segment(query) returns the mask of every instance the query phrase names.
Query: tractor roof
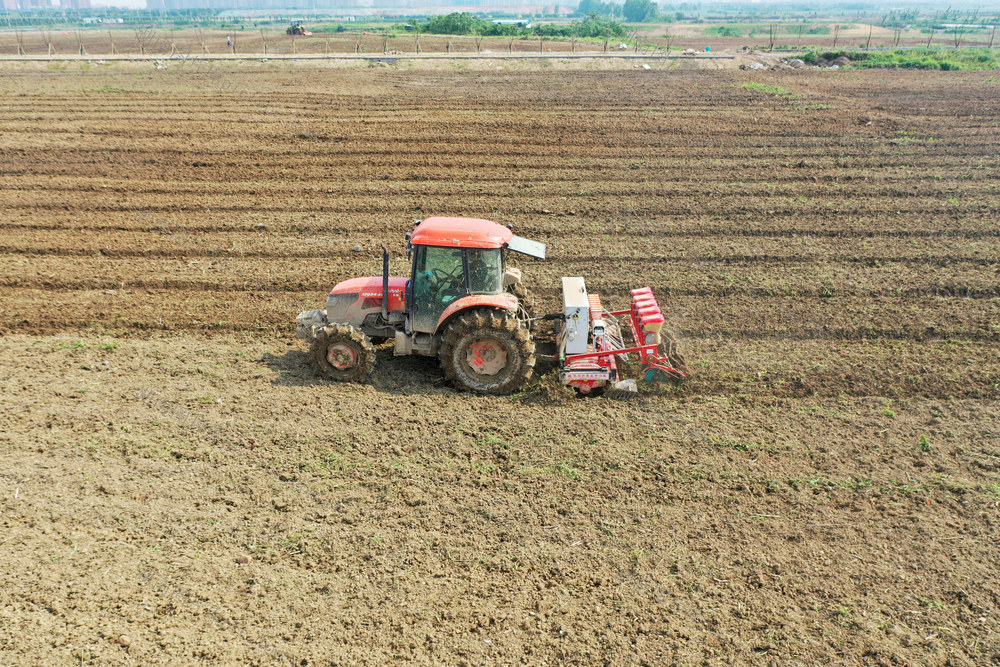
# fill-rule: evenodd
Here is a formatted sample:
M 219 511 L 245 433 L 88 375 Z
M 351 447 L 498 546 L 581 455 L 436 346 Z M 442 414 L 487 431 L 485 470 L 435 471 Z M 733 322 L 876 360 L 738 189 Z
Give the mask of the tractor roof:
M 410 241 L 415 245 L 424 245 L 469 248 L 502 248 L 514 237 L 510 229 L 497 223 L 484 219 L 449 217 L 430 217 L 423 220 L 412 233 Z

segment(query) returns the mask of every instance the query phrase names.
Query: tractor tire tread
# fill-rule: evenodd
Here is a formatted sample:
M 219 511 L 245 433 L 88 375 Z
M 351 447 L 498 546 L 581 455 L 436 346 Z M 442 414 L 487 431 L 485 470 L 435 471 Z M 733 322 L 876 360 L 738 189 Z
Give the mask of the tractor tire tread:
M 376 357 L 375 349 L 370 339 L 360 330 L 348 324 L 333 323 L 318 331 L 309 351 L 314 367 L 319 375 L 331 380 L 361 382 L 368 378 L 374 369 Z M 327 359 L 327 350 L 334 341 L 341 341 L 353 344 L 358 348 L 360 357 L 358 364 L 349 369 L 343 370 L 334 368 Z
M 457 388 L 483 395 L 506 395 L 515 392 L 531 378 L 535 364 L 535 346 L 528 333 L 526 338 L 519 333 L 525 329 L 514 316 L 506 313 L 476 310 L 459 316 L 449 326 L 443 337 L 439 355 L 443 372 L 446 378 Z M 475 377 L 466 370 L 461 360 L 467 345 L 486 333 L 490 333 L 507 347 L 508 354 L 516 357 L 511 367 L 500 373 L 496 381 L 486 381 Z

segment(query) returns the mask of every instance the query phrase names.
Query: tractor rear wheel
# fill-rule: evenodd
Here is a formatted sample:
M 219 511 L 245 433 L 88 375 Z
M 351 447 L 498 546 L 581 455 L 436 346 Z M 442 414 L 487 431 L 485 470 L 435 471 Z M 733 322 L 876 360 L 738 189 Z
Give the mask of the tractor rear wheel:
M 458 316 L 449 326 L 443 338 L 440 353 L 441 366 L 445 375 L 456 387 L 479 394 L 504 395 L 512 393 L 521 387 L 530 377 L 535 363 L 535 345 L 528 330 L 513 314 L 501 311 L 475 310 Z
M 334 323 L 327 326 L 318 332 L 311 346 L 311 356 L 314 366 L 319 374 L 334 381 L 364 381 L 373 370 L 375 361 L 375 350 L 371 342 L 365 334 L 351 325 Z

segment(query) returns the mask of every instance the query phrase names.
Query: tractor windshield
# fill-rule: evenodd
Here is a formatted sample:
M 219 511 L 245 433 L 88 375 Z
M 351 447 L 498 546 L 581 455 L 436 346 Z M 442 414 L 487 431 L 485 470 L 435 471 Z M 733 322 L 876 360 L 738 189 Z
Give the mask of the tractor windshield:
M 433 332 L 439 317 L 449 304 L 466 293 L 462 251 L 454 248 L 426 246 L 418 248 L 414 266 L 413 287 L 413 327 L 416 331 Z
M 412 330 L 423 332 L 433 332 L 442 313 L 455 300 L 467 294 L 498 294 L 503 292 L 503 259 L 500 249 L 459 249 L 452 247 L 418 246 L 416 251 L 412 287 Z
M 500 249 L 466 249 L 469 277 L 470 294 L 496 294 L 503 291 L 502 279 L 503 275 L 501 253 Z

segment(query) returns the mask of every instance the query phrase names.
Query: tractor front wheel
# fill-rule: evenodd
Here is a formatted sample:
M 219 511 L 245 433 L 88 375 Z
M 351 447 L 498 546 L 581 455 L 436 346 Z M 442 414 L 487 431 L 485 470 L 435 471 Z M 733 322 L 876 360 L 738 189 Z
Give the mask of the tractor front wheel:
M 513 314 L 500 311 L 476 310 L 458 316 L 449 326 L 443 338 L 440 353 L 441 364 L 444 374 L 456 387 L 480 394 L 503 395 L 515 392 L 530 378 L 535 362 L 535 345 L 527 328 L 517 320 Z
M 311 356 L 314 366 L 319 374 L 334 381 L 364 381 L 373 370 L 375 361 L 375 350 L 371 342 L 365 334 L 353 326 L 345 324 L 330 324 L 318 332 L 311 346 Z

